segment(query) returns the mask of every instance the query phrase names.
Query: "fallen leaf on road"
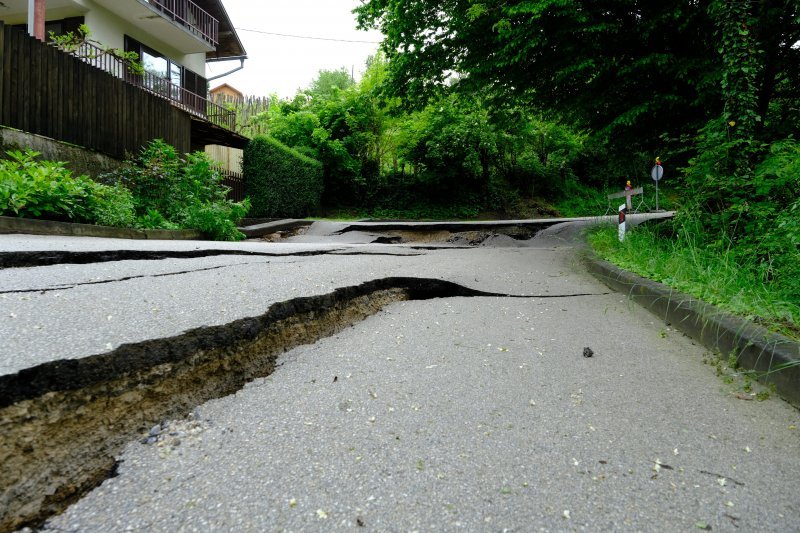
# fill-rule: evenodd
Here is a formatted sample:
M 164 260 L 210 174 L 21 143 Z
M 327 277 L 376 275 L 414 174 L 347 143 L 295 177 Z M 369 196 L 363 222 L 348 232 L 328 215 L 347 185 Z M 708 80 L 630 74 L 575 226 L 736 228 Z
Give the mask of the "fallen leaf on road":
M 746 400 L 748 401 L 753 400 L 753 396 L 746 393 L 740 392 L 736 392 L 734 395 L 737 399 Z

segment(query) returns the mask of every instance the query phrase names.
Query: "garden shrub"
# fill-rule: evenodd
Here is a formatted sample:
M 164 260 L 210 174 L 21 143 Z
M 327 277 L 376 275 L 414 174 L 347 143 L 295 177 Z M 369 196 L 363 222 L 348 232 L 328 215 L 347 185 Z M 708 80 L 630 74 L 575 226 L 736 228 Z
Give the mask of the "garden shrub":
M 222 183 L 222 175 L 207 155 L 201 152 L 197 152 L 181 156 L 175 148 L 158 138 L 144 147 L 136 157 L 129 158 L 121 169 L 102 176 L 107 182 L 126 187 L 132 192 L 132 201 L 136 216 L 135 225 L 142 228 L 181 229 L 197 229 L 218 240 L 240 240 L 245 236 L 236 229 L 236 224 L 249 210 L 249 201 L 236 203 L 226 199 L 228 189 Z
M 63 162 L 37 161 L 39 153 L 31 150 L 7 152 L 8 159 L 0 160 L 0 215 L 47 219 L 51 220 L 92 223 L 121 227 L 128 226 L 135 220 L 131 193 L 121 186 L 109 186 L 98 183 L 83 175 L 74 177 Z
M 285 146 L 276 140 L 265 136 L 258 136 L 250 141 L 244 151 L 243 160 L 243 169 L 248 195 L 252 203 L 251 217 L 304 217 L 316 211 L 319 207 L 323 190 L 323 169 L 321 163 Z
M 210 202 L 192 205 L 185 210 L 185 226 L 197 229 L 207 234 L 216 240 L 240 240 L 242 233 L 238 231 L 235 223 L 246 215 L 249 208 L 249 200 L 238 203 L 230 202 Z
M 100 225 L 119 227 L 133 227 L 136 221 L 133 195 L 128 189 L 119 184 L 112 186 L 92 182 L 92 192 L 86 200 L 90 221 Z

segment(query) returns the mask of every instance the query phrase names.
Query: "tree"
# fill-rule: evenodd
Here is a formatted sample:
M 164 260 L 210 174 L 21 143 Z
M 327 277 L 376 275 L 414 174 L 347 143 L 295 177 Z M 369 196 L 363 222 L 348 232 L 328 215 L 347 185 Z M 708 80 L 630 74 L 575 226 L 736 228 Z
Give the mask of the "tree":
M 356 84 L 350 73 L 343 67 L 337 70 L 320 70 L 316 79 L 312 81 L 309 87 L 305 92 L 315 101 L 324 101 L 330 99 L 336 90 L 344 91 Z
M 421 112 L 415 115 L 411 123 L 404 150 L 407 159 L 417 167 L 422 176 L 440 195 L 455 194 L 463 190 L 484 191 L 488 185 L 491 169 L 496 166 L 497 146 L 496 132 L 490 123 L 488 112 L 477 99 L 451 95 L 431 103 Z
M 390 62 L 388 89 L 391 94 L 404 96 L 410 104 L 427 102 L 446 87 L 454 72 L 460 74 L 456 85 L 469 92 L 481 87 L 500 97 L 555 112 L 579 128 L 590 129 L 594 141 L 612 152 L 646 151 L 653 154 L 667 145 L 678 147 L 684 139 L 722 112 L 721 83 L 726 68 L 717 52 L 716 25 L 706 2 L 622 0 L 408 0 L 367 0 L 355 10 L 361 27 L 378 27 L 386 36 L 383 47 Z M 758 23 L 754 46 L 768 59 L 756 78 L 759 107 L 764 114 L 777 94 L 784 98 L 799 96 L 797 74 L 800 50 L 793 46 L 800 38 L 797 0 L 764 0 L 749 3 L 748 12 Z

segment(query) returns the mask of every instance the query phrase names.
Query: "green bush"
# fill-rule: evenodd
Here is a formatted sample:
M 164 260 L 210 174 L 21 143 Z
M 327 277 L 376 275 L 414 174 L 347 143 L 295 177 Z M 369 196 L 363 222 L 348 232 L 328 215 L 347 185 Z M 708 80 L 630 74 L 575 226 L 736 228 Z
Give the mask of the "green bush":
M 136 214 L 135 225 L 142 228 L 181 229 L 196 229 L 207 233 L 213 238 L 219 240 L 240 240 L 245 236 L 236 229 L 236 223 L 246 214 L 249 207 L 249 202 L 234 203 L 226 199 L 228 189 L 222 185 L 222 176 L 205 153 L 197 152 L 181 156 L 175 148 L 161 140 L 157 139 L 145 146 L 138 156 L 128 159 L 120 170 L 104 175 L 103 179 L 118 186 L 124 186 L 132 192 L 132 203 Z
M 304 217 L 319 209 L 323 189 L 322 166 L 319 162 L 304 156 L 269 137 L 259 136 L 252 140 L 244 150 L 243 161 L 243 171 L 247 188 L 247 193 L 252 203 L 252 217 Z
M 243 234 L 239 232 L 234 222 L 239 220 L 246 215 L 250 206 L 249 200 L 237 203 L 227 201 L 221 202 L 198 204 L 191 206 L 185 210 L 185 226 L 197 229 L 207 234 L 216 240 L 240 240 Z
M 38 153 L 31 150 L 7 152 L 8 159 L 0 160 L 0 215 L 5 215 L 53 220 L 92 223 L 113 226 L 129 226 L 134 219 L 133 205 L 131 193 L 122 187 L 99 184 L 85 176 L 73 177 L 63 162 L 37 161 Z
M 91 222 L 101 225 L 117 227 L 133 227 L 136 221 L 133 195 L 128 189 L 119 184 L 112 186 L 92 182 L 93 190 L 87 199 L 87 207 L 90 214 L 89 218 Z

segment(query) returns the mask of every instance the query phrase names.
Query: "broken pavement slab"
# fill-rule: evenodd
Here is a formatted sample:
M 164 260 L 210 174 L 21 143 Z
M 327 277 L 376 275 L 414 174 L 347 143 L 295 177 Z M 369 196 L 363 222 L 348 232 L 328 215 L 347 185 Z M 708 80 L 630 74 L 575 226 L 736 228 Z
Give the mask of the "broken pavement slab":
M 309 226 L 314 222 L 310 220 L 296 219 L 281 219 L 247 226 L 239 227 L 238 230 L 245 234 L 247 238 L 256 238 L 275 233 Z

